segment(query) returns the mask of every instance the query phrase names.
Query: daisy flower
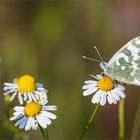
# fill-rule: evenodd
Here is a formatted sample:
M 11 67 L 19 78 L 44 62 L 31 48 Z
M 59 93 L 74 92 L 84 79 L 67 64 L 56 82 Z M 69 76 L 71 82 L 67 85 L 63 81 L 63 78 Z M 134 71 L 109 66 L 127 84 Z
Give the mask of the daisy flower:
M 12 101 L 16 96 L 18 93 L 18 99 L 21 105 L 22 103 L 23 105 L 23 101 L 36 101 L 34 102 L 38 101 L 47 100 L 47 93 L 48 91 L 42 86 L 44 85 L 40 83 L 36 83 L 35 80 L 35 78 L 29 75 L 25 75 L 21 76 L 18 80 L 15 81 L 17 82 L 9 83 L 4 83 L 4 93 L 2 94 L 7 95 L 12 94 L 10 98 L 10 101 Z
M 121 98 L 125 98 L 125 92 L 124 94 L 125 88 L 121 85 L 116 83 L 111 77 L 107 76 L 98 75 L 96 76 L 92 76 L 97 79 L 95 80 L 97 81 L 93 80 L 89 80 L 85 81 L 85 85 L 83 87 L 84 92 L 83 93 L 84 96 L 90 95 L 94 93 L 95 93 L 92 98 L 92 103 L 97 103 L 98 105 L 98 103 L 103 106 L 104 105 L 105 105 L 108 100 L 109 105 L 110 104 L 117 104 L 117 101 L 120 101 Z
M 17 125 L 20 129 L 24 129 L 24 127 L 26 131 L 31 129 L 36 130 L 38 129 L 38 125 L 39 125 L 43 128 L 48 128 L 46 127 L 52 123 L 51 119 L 52 120 L 56 119 L 56 115 L 52 114 L 54 113 L 48 112 L 51 111 L 56 110 L 56 106 L 49 105 L 45 105 L 45 104 L 41 102 L 39 103 L 40 102 L 36 102 L 32 101 L 34 102 L 29 102 L 24 106 L 18 106 L 14 107 L 15 112 L 14 112 L 12 117 L 10 119 L 11 121 L 18 120 L 15 124 L 16 127 Z

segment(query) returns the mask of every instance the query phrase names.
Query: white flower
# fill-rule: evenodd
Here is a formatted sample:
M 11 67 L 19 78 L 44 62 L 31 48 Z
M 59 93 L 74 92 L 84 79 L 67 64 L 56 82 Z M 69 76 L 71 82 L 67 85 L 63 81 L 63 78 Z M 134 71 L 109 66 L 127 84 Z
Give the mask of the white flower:
M 96 82 L 95 80 L 89 80 L 85 81 L 85 85 L 83 87 L 84 92 L 83 93 L 84 96 L 90 95 L 94 93 L 95 93 L 92 98 L 92 103 L 99 103 L 101 105 L 105 105 L 108 100 L 109 105 L 110 104 L 114 104 L 112 103 L 116 104 L 118 100 L 119 102 L 120 100 L 120 98 L 125 98 L 125 92 L 124 94 L 125 89 L 122 85 L 118 84 L 114 81 L 113 80 L 113 79 L 107 76 L 96 75 L 98 76 L 94 77 L 96 76 L 93 77 L 96 78 Z
M 12 94 L 11 98 L 10 96 L 10 101 L 12 101 L 16 96 L 18 93 L 18 99 L 21 105 L 22 103 L 23 105 L 23 101 L 36 101 L 34 102 L 38 101 L 47 100 L 47 93 L 48 91 L 42 86 L 44 85 L 40 83 L 36 83 L 34 78 L 32 76 L 28 75 L 24 75 L 20 77 L 19 80 L 14 81 L 16 82 L 10 83 L 4 83 L 4 93 L 2 94 L 7 95 Z
M 51 111 L 56 110 L 56 106 L 48 105 L 42 104 L 44 103 L 33 102 L 29 102 L 24 106 L 18 106 L 14 107 L 15 112 L 14 112 L 12 117 L 10 119 L 11 121 L 15 120 L 19 120 L 15 123 L 15 126 L 17 126 L 21 129 L 24 129 L 24 127 L 26 131 L 31 129 L 36 130 L 38 129 L 38 125 L 39 125 L 43 128 L 48 128 L 46 127 L 52 123 L 51 118 L 52 120 L 56 119 L 56 115 L 52 114 L 54 113 L 48 112 Z

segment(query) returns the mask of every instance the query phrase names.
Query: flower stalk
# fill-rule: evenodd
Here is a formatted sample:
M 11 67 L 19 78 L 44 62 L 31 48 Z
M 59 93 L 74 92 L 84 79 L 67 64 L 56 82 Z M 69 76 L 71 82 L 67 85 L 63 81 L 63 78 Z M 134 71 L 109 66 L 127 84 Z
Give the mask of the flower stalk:
M 125 135 L 125 131 L 124 118 L 124 99 L 121 99 L 119 103 L 119 139 L 122 140 L 124 139 Z
M 47 128 L 44 130 L 46 130 L 46 134 L 47 140 L 50 140 Z
M 133 140 L 137 139 L 138 133 L 139 135 L 140 123 L 140 118 L 139 120 L 140 116 L 140 101 L 139 101 L 136 113 L 133 126 L 132 129 L 131 136 L 130 140 Z
M 46 128 L 46 132 L 45 129 L 44 129 L 39 125 L 40 130 L 42 135 L 44 139 L 45 140 L 49 140 L 49 137 L 47 129 Z
M 84 130 L 79 139 L 80 140 L 82 140 L 83 139 L 85 135 L 88 130 L 88 129 L 92 122 L 96 114 L 99 107 L 99 104 L 97 104 L 94 110 L 93 111 L 93 112 L 87 124 L 86 125 Z

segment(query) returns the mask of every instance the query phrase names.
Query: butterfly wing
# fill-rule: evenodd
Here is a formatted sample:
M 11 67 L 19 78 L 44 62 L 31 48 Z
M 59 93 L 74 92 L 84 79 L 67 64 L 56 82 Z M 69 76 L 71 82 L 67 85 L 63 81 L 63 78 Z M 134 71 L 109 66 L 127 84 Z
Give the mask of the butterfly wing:
M 118 81 L 123 82 L 128 84 L 139 85 L 140 85 L 140 36 L 131 40 L 123 47 L 117 52 L 115 54 L 108 63 L 108 69 L 109 73 L 112 77 Z

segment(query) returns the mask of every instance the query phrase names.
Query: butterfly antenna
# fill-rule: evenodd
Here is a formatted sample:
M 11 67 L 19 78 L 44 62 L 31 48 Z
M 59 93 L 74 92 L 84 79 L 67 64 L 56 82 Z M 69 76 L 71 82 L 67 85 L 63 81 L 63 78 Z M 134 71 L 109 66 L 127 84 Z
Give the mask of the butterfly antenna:
M 101 61 L 91 58 L 84 56 L 82 57 L 85 59 L 86 59 L 100 63 L 101 63 Z
M 93 46 L 97 53 L 100 58 L 100 59 L 103 63 L 103 61 L 102 57 L 99 51 L 96 46 Z
M 103 63 L 103 59 L 99 51 L 96 46 L 93 46 L 94 50 L 95 49 L 101 60 Z

